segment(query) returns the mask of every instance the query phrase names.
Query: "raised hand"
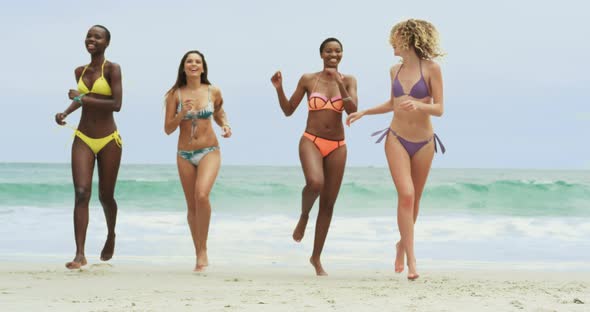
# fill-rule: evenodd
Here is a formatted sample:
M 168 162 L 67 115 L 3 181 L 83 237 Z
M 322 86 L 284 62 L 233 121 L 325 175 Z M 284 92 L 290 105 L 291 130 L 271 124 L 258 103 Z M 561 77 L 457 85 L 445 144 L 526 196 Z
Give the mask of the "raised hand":
M 79 91 L 74 89 L 70 89 L 68 93 L 68 95 L 69 99 L 73 100 L 74 98 L 75 97 L 80 95 L 80 92 Z
M 183 102 L 181 110 L 181 115 L 184 116 L 190 111 L 192 110 L 194 106 L 193 103 L 193 99 L 185 99 Z
M 223 127 L 222 125 L 223 134 L 222 132 L 222 137 L 227 138 L 231 137 L 232 133 L 231 127 L 228 125 L 224 125 Z
M 338 84 L 339 84 L 343 83 L 344 77 L 341 73 L 340 73 L 334 68 L 325 68 L 323 72 L 328 77 L 333 77 Z
M 282 75 L 280 71 L 278 71 L 271 77 L 271 81 L 273 85 L 276 89 L 280 88 L 282 85 Z

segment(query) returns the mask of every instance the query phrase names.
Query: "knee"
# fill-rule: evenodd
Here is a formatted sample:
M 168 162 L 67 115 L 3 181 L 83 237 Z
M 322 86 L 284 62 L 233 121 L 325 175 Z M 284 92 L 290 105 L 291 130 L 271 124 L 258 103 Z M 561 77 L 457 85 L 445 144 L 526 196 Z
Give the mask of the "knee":
M 324 185 L 324 183 L 323 179 L 316 178 L 312 178 L 307 181 L 307 185 L 306 186 L 308 190 L 312 192 L 317 193 L 321 192 L 322 189 Z
M 415 201 L 415 194 L 413 189 L 410 188 L 402 190 L 398 190 L 398 203 L 400 208 L 403 209 L 413 209 Z
M 75 199 L 76 203 L 80 203 L 89 202 L 91 195 L 91 188 L 89 187 L 75 187 Z
M 112 204 L 114 201 L 114 194 L 109 192 L 107 193 L 108 192 L 99 191 L 99 201 L 104 205 Z
M 204 205 L 206 205 L 209 201 L 209 192 L 200 191 L 195 194 L 195 198 L 197 203 L 197 207 Z

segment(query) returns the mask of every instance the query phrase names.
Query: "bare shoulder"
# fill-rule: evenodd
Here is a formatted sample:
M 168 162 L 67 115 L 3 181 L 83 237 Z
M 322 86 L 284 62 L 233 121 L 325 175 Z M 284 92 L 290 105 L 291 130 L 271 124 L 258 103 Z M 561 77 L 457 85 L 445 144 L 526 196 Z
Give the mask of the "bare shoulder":
M 313 79 L 317 77 L 318 73 L 305 73 L 301 76 L 300 81 L 306 83 L 313 80 Z
M 401 63 L 398 63 L 390 67 L 390 74 L 392 78 L 399 69 L 400 69 L 401 65 Z
M 177 93 L 178 95 L 179 90 L 178 89 L 176 90 L 172 90 L 166 93 L 165 95 L 165 99 L 166 103 L 176 102 L 176 100 L 178 97 Z
M 347 74 L 343 74 L 344 80 L 348 82 L 356 82 L 356 77 L 353 75 Z
M 439 64 L 436 62 L 432 60 L 423 60 L 423 68 L 427 70 L 428 72 L 432 73 L 436 72 L 440 72 L 441 69 Z
M 214 97 L 221 97 L 222 95 L 221 90 L 218 86 L 214 85 L 210 85 L 211 93 Z
M 107 61 L 106 64 L 105 64 L 108 69 L 112 71 L 116 70 L 120 71 L 121 69 L 120 65 L 117 63 L 109 61 Z
M 85 67 L 85 65 L 82 65 L 78 67 L 75 70 L 75 75 L 78 79 L 81 76 L 83 71 Z

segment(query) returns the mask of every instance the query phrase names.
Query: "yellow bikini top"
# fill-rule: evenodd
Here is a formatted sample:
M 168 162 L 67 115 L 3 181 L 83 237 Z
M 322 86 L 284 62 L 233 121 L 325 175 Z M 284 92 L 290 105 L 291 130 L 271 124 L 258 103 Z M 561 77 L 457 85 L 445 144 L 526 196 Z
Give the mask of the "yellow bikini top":
M 83 94 L 91 93 L 104 95 L 107 96 L 113 95 L 110 86 L 104 76 L 104 67 L 106 60 L 102 63 L 101 76 L 95 80 L 91 90 L 90 91 L 82 79 L 85 72 L 89 65 L 86 65 L 79 79 L 78 84 L 78 91 Z

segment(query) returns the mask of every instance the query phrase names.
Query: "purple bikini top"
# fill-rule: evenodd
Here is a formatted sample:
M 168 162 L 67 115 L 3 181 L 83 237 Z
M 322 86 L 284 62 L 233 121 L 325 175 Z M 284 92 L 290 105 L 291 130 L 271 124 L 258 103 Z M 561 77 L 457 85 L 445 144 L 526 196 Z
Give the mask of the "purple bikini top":
M 421 60 L 420 63 L 420 72 L 421 76 L 419 80 L 415 83 L 411 89 L 409 94 L 405 93 L 401 84 L 398 79 L 399 73 L 403 65 L 403 62 L 397 72 L 393 82 L 392 89 L 394 97 L 399 97 L 404 95 L 408 95 L 412 97 L 417 99 L 421 99 L 430 96 L 428 86 L 423 76 L 422 71 Z

